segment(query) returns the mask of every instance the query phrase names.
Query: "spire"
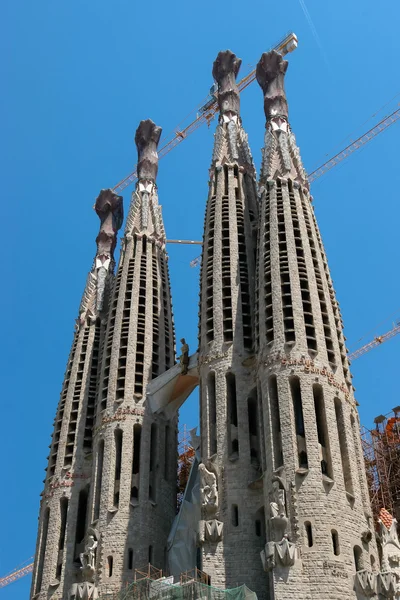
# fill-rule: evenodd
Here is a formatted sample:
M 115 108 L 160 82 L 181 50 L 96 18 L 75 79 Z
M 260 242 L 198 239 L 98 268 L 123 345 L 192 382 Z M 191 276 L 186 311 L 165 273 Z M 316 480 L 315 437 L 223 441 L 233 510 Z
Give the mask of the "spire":
M 218 85 L 218 100 L 220 112 L 219 123 L 216 131 L 212 159 L 211 177 L 213 177 L 213 168 L 225 165 L 239 164 L 240 171 L 248 173 L 251 177 L 255 177 L 255 169 L 253 159 L 248 142 L 248 137 L 241 125 L 240 112 L 240 96 L 236 80 L 242 61 L 229 50 L 219 52 L 213 66 L 212 74 Z
M 157 148 L 161 135 L 162 129 L 150 120 L 145 120 L 140 122 L 139 126 L 136 132 L 135 138 L 138 154 L 138 161 L 137 165 L 138 181 L 136 185 L 136 189 L 132 195 L 132 199 L 126 223 L 125 236 L 131 236 L 134 232 L 156 237 L 163 244 L 165 244 L 165 232 L 162 217 L 161 208 L 158 203 L 158 198 L 156 180 L 158 169 L 158 159 Z
M 288 64 L 278 52 L 273 50 L 262 55 L 256 69 L 256 78 L 264 94 L 264 109 L 266 117 L 266 123 L 265 146 L 263 152 L 260 179 L 261 183 L 265 183 L 269 179 L 279 176 L 288 177 L 301 184 L 308 187 L 307 177 L 301 161 L 299 150 L 296 144 L 295 137 L 291 130 L 288 120 L 288 106 L 284 86 L 284 79 Z
M 122 224 L 123 218 L 123 198 L 114 193 L 111 189 L 103 189 L 96 200 L 94 208 L 100 220 L 100 228 L 99 233 L 96 239 L 97 249 L 96 255 L 92 269 L 88 276 L 80 307 L 79 313 L 78 326 L 83 324 L 85 320 L 88 316 L 94 318 L 103 308 L 105 284 L 108 274 L 112 272 L 115 264 L 114 257 L 114 252 L 116 245 L 117 237 L 117 233 Z

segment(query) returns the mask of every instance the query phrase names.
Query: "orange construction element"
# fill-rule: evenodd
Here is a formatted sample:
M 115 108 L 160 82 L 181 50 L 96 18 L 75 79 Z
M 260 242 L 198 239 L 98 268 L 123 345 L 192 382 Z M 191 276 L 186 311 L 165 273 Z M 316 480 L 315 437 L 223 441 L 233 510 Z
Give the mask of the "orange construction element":
M 33 556 L 30 559 L 16 570 L 9 574 L 1 578 L 0 579 L 0 588 L 4 587 L 32 572 L 34 564 L 33 562 Z

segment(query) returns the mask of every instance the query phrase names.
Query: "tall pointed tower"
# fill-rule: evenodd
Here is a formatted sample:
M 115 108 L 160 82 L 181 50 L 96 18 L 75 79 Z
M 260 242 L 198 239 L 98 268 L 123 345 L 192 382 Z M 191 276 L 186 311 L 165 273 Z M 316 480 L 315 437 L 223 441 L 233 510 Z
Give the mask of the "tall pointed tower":
M 259 189 L 261 198 L 259 236 L 257 256 L 257 375 L 262 403 L 262 424 L 264 431 L 264 487 L 267 541 L 262 557 L 270 578 L 270 597 L 279 600 L 298 598 L 349 599 L 359 597 L 354 590 L 355 571 L 374 568 L 378 563 L 359 430 L 359 420 L 351 382 L 340 313 L 312 205 L 307 179 L 289 122 L 284 80 L 287 64 L 280 55 L 273 51 L 263 55 L 257 67 L 257 79 L 264 93 L 264 107 L 267 120 Z
M 206 210 L 201 273 L 199 343 L 199 362 L 201 417 L 201 450 L 202 462 L 199 466 L 201 485 L 202 519 L 200 529 L 202 569 L 211 576 L 211 585 L 224 588 L 251 581 L 252 589 L 261 593 L 266 586 L 259 555 L 263 545 L 264 514 L 263 509 L 256 382 L 253 368 L 254 324 L 254 283 L 257 210 L 256 174 L 245 131 L 242 126 L 239 112 L 240 102 L 236 79 L 242 61 L 229 51 L 219 53 L 213 67 L 213 75 L 218 84 L 218 97 L 220 116 L 216 132 L 210 172 L 209 192 Z
M 56 416 L 39 516 L 39 527 L 31 592 L 31 598 L 46 599 L 50 596 L 55 599 L 68 597 L 70 587 L 79 575 L 79 558 L 85 533 L 85 513 L 90 481 L 93 429 L 95 415 L 96 389 L 100 341 L 104 331 L 102 320 L 107 311 L 109 291 L 113 283 L 114 259 L 113 255 L 116 243 L 116 236 L 123 219 L 122 197 L 116 195 L 110 190 L 102 190 L 96 201 L 95 208 L 101 222 L 97 243 L 97 251 L 92 270 L 89 274 L 80 307 L 73 341 Z
M 175 363 L 175 344 L 164 227 L 157 194 L 156 178 L 158 167 L 157 145 L 162 131 L 150 120 L 140 122 L 135 139 L 138 151 L 138 180 L 127 219 L 120 259 L 111 301 L 102 355 L 94 443 L 95 456 L 88 518 L 97 539 L 95 580 L 100 594 L 108 591 L 119 590 L 125 582 L 133 579 L 133 571 L 150 563 L 158 568 L 165 568 L 167 539 L 176 509 L 176 478 L 177 444 L 176 419 L 168 422 L 159 416 L 152 415 L 146 403 L 146 387 L 149 381 L 170 368 Z

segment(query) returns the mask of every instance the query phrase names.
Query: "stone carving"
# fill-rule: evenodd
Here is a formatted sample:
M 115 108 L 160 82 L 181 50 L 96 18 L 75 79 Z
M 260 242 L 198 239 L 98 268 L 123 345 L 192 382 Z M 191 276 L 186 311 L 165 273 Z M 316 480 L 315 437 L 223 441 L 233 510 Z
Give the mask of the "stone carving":
M 361 570 L 356 573 L 355 580 L 355 586 L 364 596 L 371 597 L 377 594 L 377 582 L 376 575 L 370 571 L 365 570 Z
M 287 536 L 285 535 L 283 539 L 279 542 L 275 544 L 276 553 L 280 564 L 286 567 L 294 565 L 295 559 L 295 544 L 289 541 Z
M 262 55 L 256 69 L 256 78 L 264 93 L 264 109 L 267 121 L 274 117 L 279 116 L 287 120 L 288 114 L 288 106 L 284 86 L 284 77 L 288 66 L 288 62 L 284 60 L 280 54 L 273 50 Z
M 383 572 L 377 574 L 376 578 L 377 584 L 377 591 L 380 596 L 387 598 L 394 599 L 399 597 L 399 577 L 397 573 L 391 572 Z
M 275 542 L 268 542 L 265 547 L 260 553 L 261 559 L 263 565 L 264 571 L 270 571 L 276 566 L 275 553 Z
M 223 523 L 215 519 L 207 521 L 204 521 L 204 538 L 209 541 L 215 543 L 221 541 L 222 537 L 223 527 Z
M 141 121 L 135 135 L 135 142 L 137 147 L 138 155 L 137 172 L 139 181 L 144 180 L 155 182 L 158 170 L 158 159 L 157 148 L 160 138 L 162 130 L 161 127 L 156 126 L 154 122 L 148 119 Z
M 189 358 L 189 347 L 184 338 L 183 337 L 180 341 L 182 345 L 181 348 L 180 362 L 181 368 L 181 374 L 185 376 L 188 372 Z
M 218 501 L 217 478 L 215 472 L 209 471 L 203 463 L 200 463 L 198 468 L 200 475 L 200 493 L 201 505 L 206 513 L 214 513 L 218 508 Z
M 82 574 L 84 581 L 90 582 L 94 581 L 96 561 L 96 551 L 98 544 L 98 534 L 96 530 L 89 526 L 87 533 L 85 545 L 84 552 L 80 554 L 81 568 Z
M 389 571 L 396 572 L 400 577 L 400 543 L 397 531 L 397 521 L 386 509 L 382 508 L 380 512 L 380 517 L 378 521 L 379 525 L 379 533 L 381 538 L 382 548 L 382 567 L 383 571 Z
M 70 600 L 97 600 L 99 597 L 97 587 L 93 583 L 87 582 L 82 583 L 73 584 L 70 592 Z
M 286 495 L 282 480 L 274 481 L 273 486 L 272 499 L 270 502 L 270 512 L 271 514 L 270 521 L 275 537 L 276 541 L 282 540 L 286 533 L 288 524 L 288 519 L 286 509 Z
M 242 61 L 233 53 L 229 50 L 219 52 L 219 53 L 213 65 L 212 75 L 218 84 L 218 101 L 221 117 L 224 122 L 231 120 L 235 116 L 239 115 L 240 111 L 240 96 L 236 80 Z

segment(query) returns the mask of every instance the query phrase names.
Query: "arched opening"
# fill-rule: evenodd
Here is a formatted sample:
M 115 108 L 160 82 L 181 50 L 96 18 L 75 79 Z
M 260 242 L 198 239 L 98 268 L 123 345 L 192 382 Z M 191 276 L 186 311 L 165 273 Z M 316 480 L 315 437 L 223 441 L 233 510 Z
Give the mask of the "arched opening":
M 62 497 L 60 500 L 60 529 L 58 549 L 58 558 L 56 570 L 56 579 L 60 580 L 62 572 L 63 553 L 65 542 L 66 526 L 67 522 L 68 502 L 68 498 Z
M 94 520 L 97 520 L 99 518 L 100 506 L 100 502 L 102 482 L 103 469 L 104 451 L 104 440 L 101 440 L 98 445 L 97 457 L 96 476 L 95 498 L 94 509 Z
M 231 518 L 232 524 L 235 528 L 236 527 L 239 525 L 239 517 L 238 506 L 235 504 L 233 504 L 231 510 Z
M 128 551 L 127 566 L 128 570 L 132 570 L 133 568 L 133 549 L 129 548 Z
M 81 545 L 84 540 L 86 529 L 87 506 L 89 490 L 89 486 L 87 486 L 81 490 L 79 494 L 78 507 L 78 511 L 76 524 L 75 543 L 75 551 L 74 558 L 76 562 L 79 561 L 79 555 L 83 550 Z
M 277 383 L 277 379 L 276 375 L 272 375 L 268 381 L 269 402 L 270 408 L 270 416 L 272 433 L 274 468 L 277 469 L 281 466 L 283 466 L 283 458 L 281 434 L 280 412 L 279 407 L 279 403 Z
M 255 387 L 251 393 L 248 399 L 248 418 L 249 434 L 250 456 L 251 463 L 255 465 L 255 466 L 259 466 L 260 462 L 259 433 L 258 405 L 257 396 L 257 391 Z
M 40 549 L 38 554 L 39 558 L 38 560 L 37 575 L 36 585 L 35 587 L 36 593 L 39 593 L 41 589 L 43 573 L 45 553 L 47 544 L 48 529 L 50 514 L 50 509 L 46 508 L 44 512 L 42 524 L 42 528 L 40 542 Z
M 342 404 L 338 397 L 334 401 L 339 442 L 342 466 L 343 475 L 346 492 L 353 496 L 354 494 L 350 465 L 350 460 L 347 442 L 346 438 L 344 417 Z
M 333 552 L 335 556 L 339 556 L 340 554 L 339 538 L 338 533 L 336 530 L 332 530 L 331 532 L 332 540 Z
M 296 437 L 297 441 L 298 458 L 299 468 L 308 469 L 308 462 L 304 422 L 302 401 L 299 377 L 292 377 L 290 380 L 290 386 L 292 398 L 295 420 Z
M 307 545 L 308 547 L 312 547 L 313 545 L 313 536 L 312 527 L 311 523 L 307 521 L 307 522 L 304 523 L 306 538 Z
M 217 450 L 217 443 L 216 420 L 216 389 L 215 372 L 210 372 L 207 379 L 207 394 L 209 417 L 209 437 L 210 455 L 216 454 Z
M 108 572 L 108 577 L 111 577 L 113 573 L 113 558 L 112 556 L 108 556 L 107 558 Z
M 320 454 L 321 473 L 332 479 L 332 465 L 329 440 L 326 414 L 324 396 L 322 387 L 319 385 L 313 385 L 313 390 L 315 414 L 316 421 Z
M 158 429 L 156 424 L 152 423 L 151 427 L 150 438 L 150 456 L 149 467 L 150 471 L 149 484 L 149 500 L 155 502 L 156 500 L 156 475 L 157 453 L 157 439 Z
M 114 432 L 115 442 L 115 467 L 114 490 L 114 499 L 113 501 L 114 507 L 119 508 L 120 488 L 121 471 L 122 457 L 122 451 L 123 433 L 121 429 L 117 428 Z
M 356 545 L 353 549 L 354 560 L 355 568 L 356 571 L 360 571 L 363 569 L 362 558 L 362 550 L 360 546 Z
M 226 386 L 227 410 L 229 450 L 228 451 L 231 457 L 234 456 L 234 457 L 238 456 L 239 452 L 238 427 L 237 401 L 236 392 L 236 381 L 234 373 L 226 373 Z

